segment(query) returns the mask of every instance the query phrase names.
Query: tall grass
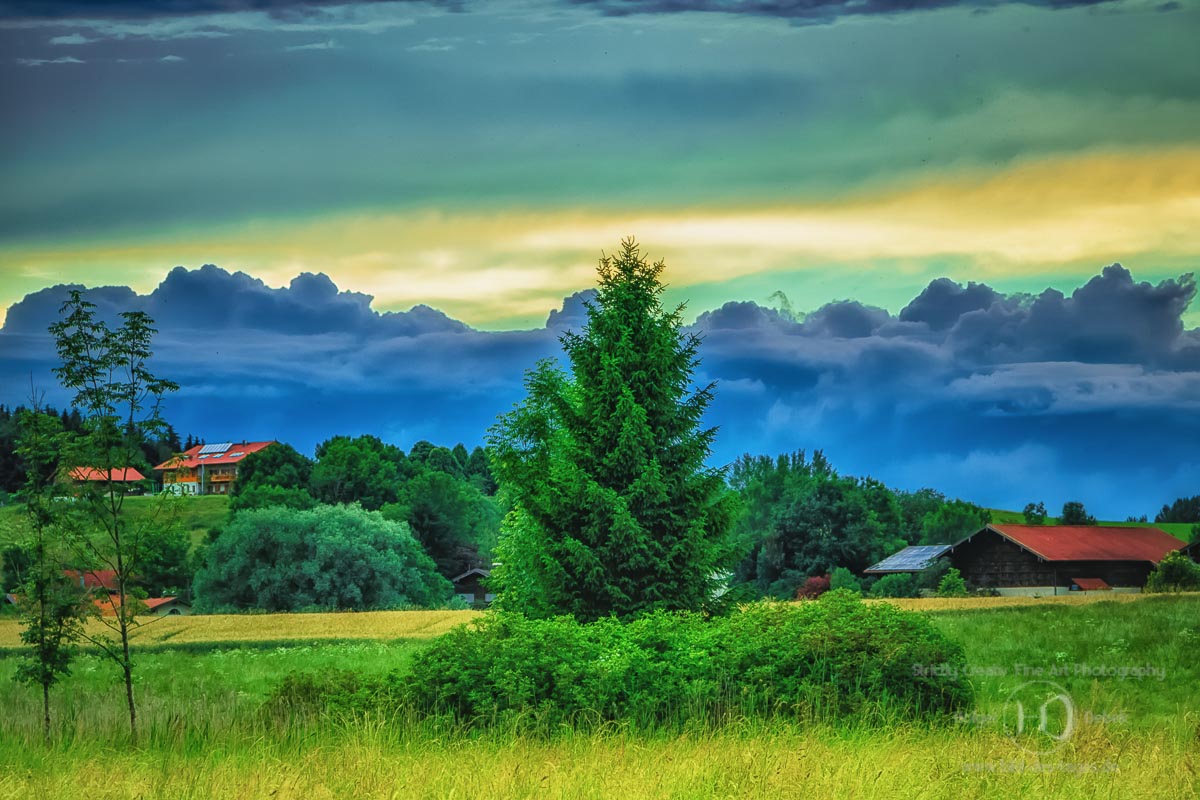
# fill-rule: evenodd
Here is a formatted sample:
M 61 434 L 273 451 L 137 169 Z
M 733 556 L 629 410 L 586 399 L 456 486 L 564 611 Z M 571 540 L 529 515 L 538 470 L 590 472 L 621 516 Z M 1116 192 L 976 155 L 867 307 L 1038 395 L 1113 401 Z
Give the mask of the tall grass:
M 834 724 L 736 718 L 656 732 L 610 723 L 583 729 L 565 725 L 545 736 L 527 737 L 518 723 L 479 730 L 410 714 L 277 717 L 263 711 L 263 703 L 284 675 L 295 671 L 321 673 L 337 668 L 377 676 L 404 665 L 429 641 L 314 641 L 283 646 L 266 641 L 238 646 L 199 641 L 140 655 L 137 689 L 145 727 L 141 746 L 130 750 L 123 725 L 118 676 L 98 657 L 84 656 L 54 696 L 55 737 L 48 748 L 40 743 L 36 694 L 10 680 L 16 659 L 0 660 L 0 798 L 363 798 L 528 797 L 573 798 L 847 797 L 880 798 L 1194 798 L 1200 795 L 1200 595 L 1121 601 L 950 609 L 928 615 L 933 625 L 964 645 L 968 663 L 977 671 L 1000 667 L 1005 674 L 973 674 L 979 717 L 999 713 L 1019 676 L 1015 665 L 1048 668 L 1078 663 L 1159 669 L 1163 679 L 1056 675 L 1082 712 L 1123 712 L 1126 721 L 1085 724 L 1062 748 L 1039 756 L 1026 752 L 994 727 L 971 720 L 941 725 L 856 718 Z

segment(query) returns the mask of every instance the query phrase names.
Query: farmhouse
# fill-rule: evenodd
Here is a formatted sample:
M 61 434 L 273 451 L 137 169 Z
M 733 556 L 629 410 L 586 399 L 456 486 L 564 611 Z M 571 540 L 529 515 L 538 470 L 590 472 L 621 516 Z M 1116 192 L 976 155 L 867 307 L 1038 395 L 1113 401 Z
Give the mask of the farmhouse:
M 197 445 L 155 467 L 162 475 L 163 490 L 183 494 L 228 494 L 237 476 L 238 465 L 245 456 L 274 444 L 274 440 L 257 442 L 230 442 L 215 444 Z
M 1159 529 L 1146 527 L 1084 526 L 1043 526 L 991 524 L 951 546 L 946 556 L 971 587 L 996 589 L 1002 595 L 1038 595 L 1101 590 L 1140 591 L 1152 569 L 1166 554 L 1183 546 L 1181 541 Z
M 118 588 L 115 570 L 92 570 L 88 571 L 76 570 L 64 570 L 62 575 L 78 583 L 80 589 L 91 592 L 112 594 L 118 592 Z

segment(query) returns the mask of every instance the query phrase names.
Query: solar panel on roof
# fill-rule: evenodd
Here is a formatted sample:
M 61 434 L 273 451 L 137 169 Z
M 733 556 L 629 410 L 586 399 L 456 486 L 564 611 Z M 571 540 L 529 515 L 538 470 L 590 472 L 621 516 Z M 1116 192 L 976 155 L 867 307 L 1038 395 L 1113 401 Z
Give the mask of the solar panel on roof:
M 918 571 L 930 566 L 936 559 L 950 549 L 949 545 L 934 545 L 930 546 L 910 546 L 868 568 L 867 572 L 895 572 Z
M 230 442 L 223 443 L 204 445 L 199 452 L 201 454 L 215 454 L 224 453 L 232 447 L 232 443 Z

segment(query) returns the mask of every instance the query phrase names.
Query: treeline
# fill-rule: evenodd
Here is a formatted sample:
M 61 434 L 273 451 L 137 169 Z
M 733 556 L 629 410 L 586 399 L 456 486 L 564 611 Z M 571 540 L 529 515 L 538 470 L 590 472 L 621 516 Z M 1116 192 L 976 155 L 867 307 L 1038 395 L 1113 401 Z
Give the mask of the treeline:
M 990 523 L 990 511 L 971 503 L 948 498 L 931 488 L 912 492 L 893 490 L 876 479 L 840 475 L 819 449 L 809 458 L 803 450 L 776 457 L 743 455 L 729 471 L 729 486 L 741 499 L 741 511 L 733 527 L 733 547 L 740 557 L 733 572 L 731 587 L 739 596 L 793 598 L 808 579 L 844 570 L 858 576 L 867 567 L 909 545 L 949 544 Z
M 0 405 L 0 500 L 7 496 L 18 494 L 26 482 L 27 466 L 19 451 L 18 445 L 21 435 L 20 421 L 27 408 L 22 405 L 11 407 Z M 138 470 L 148 478 L 152 478 L 152 467 L 163 462 L 200 440 L 189 434 L 185 445 L 172 425 L 165 423 L 159 435 L 148 438 L 127 430 L 126 435 L 136 443 L 134 462 L 127 465 Z M 78 409 L 60 410 L 49 407 L 38 410 L 43 414 L 57 418 L 63 432 L 73 437 L 85 433 L 85 422 Z
M 504 511 L 485 451 L 480 446 L 469 452 L 461 442 L 451 449 L 421 440 L 407 452 L 370 434 L 356 437 L 336 436 L 320 444 L 312 460 L 283 443 L 250 454 L 242 461 L 230 498 L 230 521 L 223 530 L 213 531 L 203 551 L 197 557 L 196 599 L 198 610 L 266 609 L 279 611 L 318 608 L 383 608 L 410 605 L 440 605 L 451 599 L 451 579 L 475 567 L 489 567 Z

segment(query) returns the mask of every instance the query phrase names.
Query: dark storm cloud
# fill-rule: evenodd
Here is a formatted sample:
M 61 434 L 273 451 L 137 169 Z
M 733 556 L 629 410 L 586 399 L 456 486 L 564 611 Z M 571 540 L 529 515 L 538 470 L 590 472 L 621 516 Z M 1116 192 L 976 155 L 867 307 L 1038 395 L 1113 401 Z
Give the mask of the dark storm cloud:
M 597 290 L 590 289 L 577 292 L 565 298 L 561 309 L 551 310 L 545 326 L 550 329 L 561 330 L 580 327 L 586 323 L 587 317 L 585 303 L 594 302 Z
M 302 273 L 292 280 L 288 287 L 275 289 L 243 272 L 230 273 L 212 264 L 194 270 L 175 267 L 152 293 L 140 297 L 126 287 L 103 287 L 87 291 L 88 300 L 97 305 L 97 314 L 109 323 L 116 321 L 119 310 L 143 310 L 171 330 L 255 329 L 285 334 L 339 333 L 357 337 L 380 336 L 417 336 L 429 333 L 467 332 L 468 326 L 426 306 L 417 306 L 407 312 L 376 312 L 370 307 L 373 296 L 338 289 L 326 274 Z M 10 309 L 4 331 L 31 333 L 45 331 L 47 320 L 55 318 L 70 289 L 81 286 L 57 286 L 32 294 Z
M 971 311 L 989 309 L 998 298 L 997 293 L 988 286 L 971 282 L 965 288 L 947 278 L 940 278 L 933 281 L 911 302 L 899 313 L 901 321 L 924 322 L 933 330 L 943 330 L 949 328 L 964 314 Z
M 982 10 L 1005 5 L 1020 5 L 1054 9 L 1110 4 L 1116 0 L 568 0 L 571 4 L 595 9 L 608 16 L 624 16 L 640 14 L 665 14 L 685 12 L 710 12 L 740 15 L 783 18 L 799 24 L 826 24 L 843 17 L 899 15 L 918 11 L 960 6 Z
M 252 11 L 286 17 L 319 13 L 322 8 L 352 5 L 368 5 L 383 2 L 418 3 L 458 10 L 465 4 L 457 0 L 145 0 L 69 0 L 65 2 L 44 2 L 40 0 L 0 0 L 0 19 L 148 19 L 166 17 Z
M 705 369 L 719 378 L 722 362 L 734 366 L 737 378 L 757 377 L 769 386 L 820 385 L 823 391 L 837 391 L 839 386 L 884 385 L 901 380 L 923 386 L 922 394 L 935 403 L 951 382 L 1015 365 L 1042 364 L 1095 365 L 1078 381 L 1071 371 L 1053 367 L 1042 382 L 1048 386 L 1089 384 L 1090 402 L 1122 406 L 1129 394 L 1163 376 L 1163 391 L 1146 391 L 1149 403 L 1193 405 L 1196 398 L 1187 394 L 1195 384 L 1164 377 L 1178 372 L 1200 374 L 1197 331 L 1184 329 L 1182 316 L 1197 293 L 1192 274 L 1154 285 L 1135 281 L 1128 270 L 1114 263 L 1068 297 L 1050 288 L 1036 297 L 1002 295 L 984 284 L 970 283 L 965 287 L 945 278 L 934 280 L 895 318 L 884 310 L 849 301 L 829 303 L 796 323 L 777 311 L 748 302 L 733 302 L 699 316 L 695 325 L 705 336 L 706 352 L 717 356 L 716 363 L 706 361 Z M 1093 380 L 1107 368 L 1124 375 L 1111 386 Z M 1126 380 L 1128 365 L 1143 370 L 1135 386 Z M 894 400 L 911 403 L 918 399 L 909 394 L 902 398 L 877 397 L 874 401 L 885 405 Z M 1025 371 L 1026 380 L 1036 383 L 1037 372 Z M 814 369 L 822 378 L 813 381 Z
M 709 420 L 722 428 L 713 457 L 721 464 L 743 453 L 825 448 L 841 468 L 916 488 L 924 483 L 981 502 L 1019 508 L 1031 499 L 1062 503 L 1056 492 L 1080 495 L 1094 512 L 1150 511 L 1200 481 L 1200 330 L 1185 328 L 1180 317 L 1197 294 L 1192 275 L 1151 285 L 1114 264 L 1069 295 L 1049 289 L 1036 296 L 1006 295 L 984 285 L 935 280 L 898 315 L 854 301 L 832 302 L 800 318 L 751 302 L 731 302 L 700 315 L 692 329 L 702 336 L 699 381 L 719 381 Z M 542 358 L 558 356 L 560 332 L 583 325 L 593 289 L 566 297 L 540 330 L 481 332 L 422 305 L 406 312 L 375 312 L 370 295 L 339 290 L 327 276 L 305 273 L 278 290 L 251 276 L 208 266 L 191 271 L 176 267 L 152 293 L 141 296 L 122 286 L 87 290 L 101 317 L 114 322 L 120 310 L 144 309 L 157 320 L 156 370 L 182 384 L 166 409 L 177 428 L 212 438 L 277 436 L 308 450 L 332 434 L 372 432 L 406 446 L 418 439 L 477 442 L 496 417 L 521 399 L 523 372 Z M 38 388 L 52 387 L 53 346 L 46 333 L 70 287 L 59 286 L 29 295 L 11 308 L 0 336 L 0 403 L 25 401 L 31 376 Z M 48 392 L 48 400 L 62 406 L 65 397 Z M 1025 477 L 1006 474 L 1005 462 Z

